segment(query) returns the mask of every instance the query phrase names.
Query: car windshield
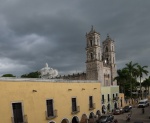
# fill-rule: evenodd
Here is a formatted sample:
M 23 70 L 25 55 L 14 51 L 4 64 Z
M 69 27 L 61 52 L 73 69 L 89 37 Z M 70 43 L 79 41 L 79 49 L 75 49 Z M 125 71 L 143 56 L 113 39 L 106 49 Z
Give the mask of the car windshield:
M 103 120 L 107 118 L 107 116 L 101 116 L 100 119 Z
M 139 102 L 139 104 L 144 104 L 144 102 Z

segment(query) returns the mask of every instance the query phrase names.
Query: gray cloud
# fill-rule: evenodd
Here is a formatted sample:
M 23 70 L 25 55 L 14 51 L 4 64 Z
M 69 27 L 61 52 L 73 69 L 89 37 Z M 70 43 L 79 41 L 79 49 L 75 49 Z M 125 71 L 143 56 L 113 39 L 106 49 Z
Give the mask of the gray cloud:
M 85 0 L 79 1 L 80 0 L 73 1 L 65 0 L 61 1 L 55 0 L 45 0 L 44 2 L 40 0 L 28 0 L 24 1 L 16 0 L 0 0 L 0 60 L 0 74 L 11 73 L 19 76 L 20 75 L 41 69 L 46 62 L 52 67 L 56 69 L 62 74 L 69 74 L 75 72 L 80 72 L 85 71 L 86 52 L 85 51 L 86 43 L 85 34 L 90 31 L 91 25 L 94 25 L 94 27 L 101 35 L 101 43 L 106 37 L 107 33 L 110 33 L 111 38 L 115 40 L 116 48 L 116 59 L 118 69 L 124 67 L 126 63 L 130 61 L 137 62 L 143 65 L 150 65 L 150 60 L 148 56 L 149 52 L 149 42 L 150 36 L 149 34 L 150 30 L 149 25 L 150 17 L 149 13 L 150 9 L 149 6 L 150 2 L 148 0 L 140 1 L 142 0 L 123 1 L 95 0 L 89 1 Z

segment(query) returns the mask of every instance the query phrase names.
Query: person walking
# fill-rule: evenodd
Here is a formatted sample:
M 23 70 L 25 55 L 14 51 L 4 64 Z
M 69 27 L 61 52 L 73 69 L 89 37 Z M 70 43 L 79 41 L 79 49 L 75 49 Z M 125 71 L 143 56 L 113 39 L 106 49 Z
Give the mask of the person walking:
M 144 115 L 145 111 L 144 106 L 142 109 L 142 112 Z

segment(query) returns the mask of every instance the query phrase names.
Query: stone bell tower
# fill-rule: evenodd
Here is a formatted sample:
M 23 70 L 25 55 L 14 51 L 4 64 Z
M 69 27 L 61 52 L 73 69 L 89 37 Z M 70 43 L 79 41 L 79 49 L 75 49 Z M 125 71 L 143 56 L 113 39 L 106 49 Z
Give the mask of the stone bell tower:
M 108 34 L 107 37 L 103 42 L 102 45 L 103 43 L 103 55 L 102 53 L 103 63 L 104 67 L 109 67 L 110 69 L 111 76 L 110 79 L 111 85 L 114 85 L 115 83 L 116 82 L 112 80 L 116 77 L 116 66 L 115 53 L 115 49 L 114 42 L 109 36 Z
M 87 42 L 86 51 L 86 78 L 88 80 L 99 80 L 101 83 L 103 80 L 103 68 L 102 55 L 100 43 L 100 34 L 93 29 L 93 25 L 90 32 L 86 34 L 86 44 Z

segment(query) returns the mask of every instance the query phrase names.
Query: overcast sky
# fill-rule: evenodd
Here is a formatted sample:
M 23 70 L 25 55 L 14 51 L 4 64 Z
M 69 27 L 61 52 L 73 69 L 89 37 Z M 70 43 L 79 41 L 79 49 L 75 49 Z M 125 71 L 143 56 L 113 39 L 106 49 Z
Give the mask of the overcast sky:
M 94 26 L 95 30 L 101 34 L 101 43 L 106 37 L 108 33 L 115 42 L 116 54 L 116 59 L 117 69 L 125 67 L 125 64 L 131 61 L 138 63 L 143 66 L 145 65 L 149 66 L 150 71 L 150 6 L 150 0 L 79 0 L 0 0 L 0 75 L 4 74 L 9 73 L 13 74 L 17 76 L 31 72 L 39 70 L 46 65 L 44 63 L 48 63 L 50 68 L 51 67 L 58 70 L 59 74 L 63 75 L 68 74 L 79 72 L 85 72 L 86 68 L 85 62 L 86 60 L 86 54 L 85 50 L 86 44 L 85 34 L 90 31 L 92 25 Z

